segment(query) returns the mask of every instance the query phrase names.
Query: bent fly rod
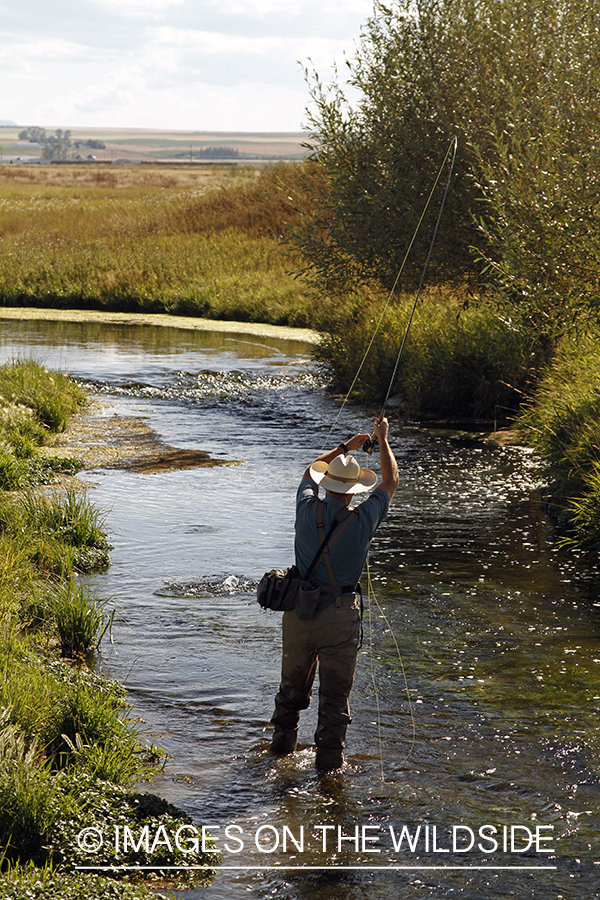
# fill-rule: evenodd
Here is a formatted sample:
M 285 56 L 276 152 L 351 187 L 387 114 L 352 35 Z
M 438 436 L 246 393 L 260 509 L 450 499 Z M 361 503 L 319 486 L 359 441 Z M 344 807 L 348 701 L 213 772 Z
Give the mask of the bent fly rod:
M 388 402 L 416 309 L 418 303 L 435 242 L 453 174 L 458 144 L 458 138 L 454 137 L 443 161 L 432 189 L 430 193 L 391 291 L 384 312 L 395 289 L 411 249 L 445 165 L 451 153 L 451 161 L 447 179 L 435 226 L 415 298 L 404 333 L 393 371 L 378 420 L 379 422 L 384 418 Z M 362 450 L 368 453 L 372 453 L 378 442 L 376 437 L 372 436 L 363 444 Z M 375 333 L 367 350 L 368 353 L 375 337 Z M 376 332 L 382 322 L 383 314 L 377 326 Z

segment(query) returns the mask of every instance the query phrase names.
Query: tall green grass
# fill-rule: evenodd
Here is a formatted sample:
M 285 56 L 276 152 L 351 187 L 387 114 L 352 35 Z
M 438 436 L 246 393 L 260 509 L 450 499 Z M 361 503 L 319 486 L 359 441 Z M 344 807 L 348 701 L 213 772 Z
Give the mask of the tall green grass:
M 465 309 L 451 298 L 432 292 L 423 297 L 415 313 L 391 392 L 413 416 L 420 418 L 451 419 L 483 419 L 500 423 L 512 420 L 519 407 L 523 394 L 531 385 L 537 365 L 531 354 L 532 349 L 526 338 L 496 316 L 492 308 L 482 305 Z M 388 390 L 414 301 L 414 297 L 405 297 L 389 305 L 377 332 L 384 305 L 383 298 L 352 295 L 320 310 L 318 326 L 325 335 L 316 353 L 334 391 L 345 394 L 349 390 L 355 399 L 381 402 Z
M 518 421 L 518 428 L 523 437 L 543 458 L 550 484 L 548 503 L 555 517 L 572 527 L 572 540 L 590 549 L 600 547 L 600 340 L 591 334 L 584 338 L 564 340 L 552 364 L 548 366 L 530 403 Z
M 0 489 L 13 490 L 56 480 L 57 473 L 74 473 L 81 465 L 75 460 L 40 455 L 39 448 L 45 444 L 50 434 L 64 430 L 69 417 L 87 402 L 86 394 L 80 386 L 61 373 L 52 373 L 33 360 L 17 360 L 0 366 Z
M 72 490 L 62 494 L 58 493 L 48 496 L 28 492 L 21 496 L 15 497 L 0 494 L 0 534 L 13 541 L 25 565 L 30 565 L 42 575 L 56 575 L 68 579 L 72 574 L 98 570 L 108 565 L 110 546 L 102 526 L 102 514 L 89 501 L 85 494 L 78 495 Z
M 107 631 L 111 628 L 114 616 L 114 611 L 109 615 L 105 612 L 108 601 L 102 601 L 90 594 L 86 587 L 69 580 L 66 585 L 61 586 L 51 597 L 48 603 L 48 608 L 50 619 L 57 632 L 62 656 L 68 658 L 85 656 L 91 649 L 98 648 Z
M 0 397 L 2 401 L 3 416 L 7 421 L 6 427 L 26 432 L 36 443 L 42 443 L 46 433 L 63 431 L 70 416 L 87 403 L 87 399 L 84 389 L 67 376 L 61 373 L 48 371 L 45 367 L 33 360 L 15 360 L 0 366 Z M 28 411 L 34 421 L 27 422 Z

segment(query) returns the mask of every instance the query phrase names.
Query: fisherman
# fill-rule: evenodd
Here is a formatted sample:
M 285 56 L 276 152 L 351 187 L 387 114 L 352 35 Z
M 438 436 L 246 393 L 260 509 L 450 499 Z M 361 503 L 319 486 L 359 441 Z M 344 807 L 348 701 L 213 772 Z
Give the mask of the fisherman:
M 282 677 L 271 722 L 275 727 L 270 751 L 280 757 L 296 750 L 300 710 L 308 708 L 316 669 L 319 664 L 319 699 L 318 722 L 315 734 L 317 771 L 322 774 L 342 767 L 346 731 L 350 720 L 348 700 L 354 676 L 361 631 L 361 611 L 357 597 L 358 584 L 373 535 L 385 516 L 398 484 L 398 467 L 388 441 L 388 419 L 382 418 L 375 421 L 374 432 L 380 449 L 381 481 L 370 496 L 348 513 L 353 497 L 374 487 L 378 477 L 371 470 L 361 468 L 350 452 L 362 447 L 369 435 L 357 434 L 344 444 L 320 456 L 305 472 L 297 493 L 295 555 L 300 575 L 304 578 L 335 518 L 340 524 L 330 538 L 331 550 L 325 552 L 311 577 L 311 582 L 320 588 L 317 610 L 312 618 L 303 618 L 302 605 L 283 613 Z M 325 500 L 318 501 L 318 486 L 325 488 Z

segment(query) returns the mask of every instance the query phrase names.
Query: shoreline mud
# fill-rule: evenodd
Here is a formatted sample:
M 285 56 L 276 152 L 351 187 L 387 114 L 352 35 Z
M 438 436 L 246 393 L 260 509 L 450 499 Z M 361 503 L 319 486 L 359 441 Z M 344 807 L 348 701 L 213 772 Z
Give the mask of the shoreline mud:
M 87 409 L 72 416 L 65 430 L 54 437 L 41 451 L 55 457 L 73 457 L 81 461 L 86 470 L 98 468 L 119 468 L 143 474 L 153 474 L 190 468 L 243 465 L 244 461 L 212 458 L 206 451 L 173 447 L 164 443 L 143 417 L 122 416 L 114 412 L 111 403 L 94 399 Z

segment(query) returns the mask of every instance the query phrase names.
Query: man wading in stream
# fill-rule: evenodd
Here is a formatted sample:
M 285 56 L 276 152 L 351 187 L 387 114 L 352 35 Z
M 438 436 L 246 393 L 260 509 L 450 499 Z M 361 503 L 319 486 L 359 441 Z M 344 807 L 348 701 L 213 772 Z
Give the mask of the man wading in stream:
M 370 435 L 357 434 L 344 444 L 318 458 L 305 472 L 297 494 L 295 555 L 301 577 L 305 576 L 335 520 L 339 523 L 329 538 L 328 546 L 309 580 L 320 589 L 307 608 L 301 596 L 294 609 L 283 614 L 283 649 L 281 685 L 275 700 L 275 711 L 271 721 L 275 728 L 270 751 L 280 756 L 292 753 L 296 748 L 300 710 L 308 708 L 316 669 L 319 664 L 319 699 L 318 722 L 315 734 L 317 771 L 324 773 L 341 767 L 347 727 L 350 721 L 348 700 L 354 676 L 361 630 L 361 612 L 357 596 L 357 588 L 372 537 L 385 516 L 398 484 L 398 467 L 388 442 L 388 421 L 384 418 L 373 426 L 380 447 L 381 480 L 372 495 L 350 512 L 349 507 L 353 497 L 374 487 L 378 477 L 370 470 L 361 468 L 349 451 L 358 450 Z M 318 501 L 318 485 L 325 489 L 325 500 Z

